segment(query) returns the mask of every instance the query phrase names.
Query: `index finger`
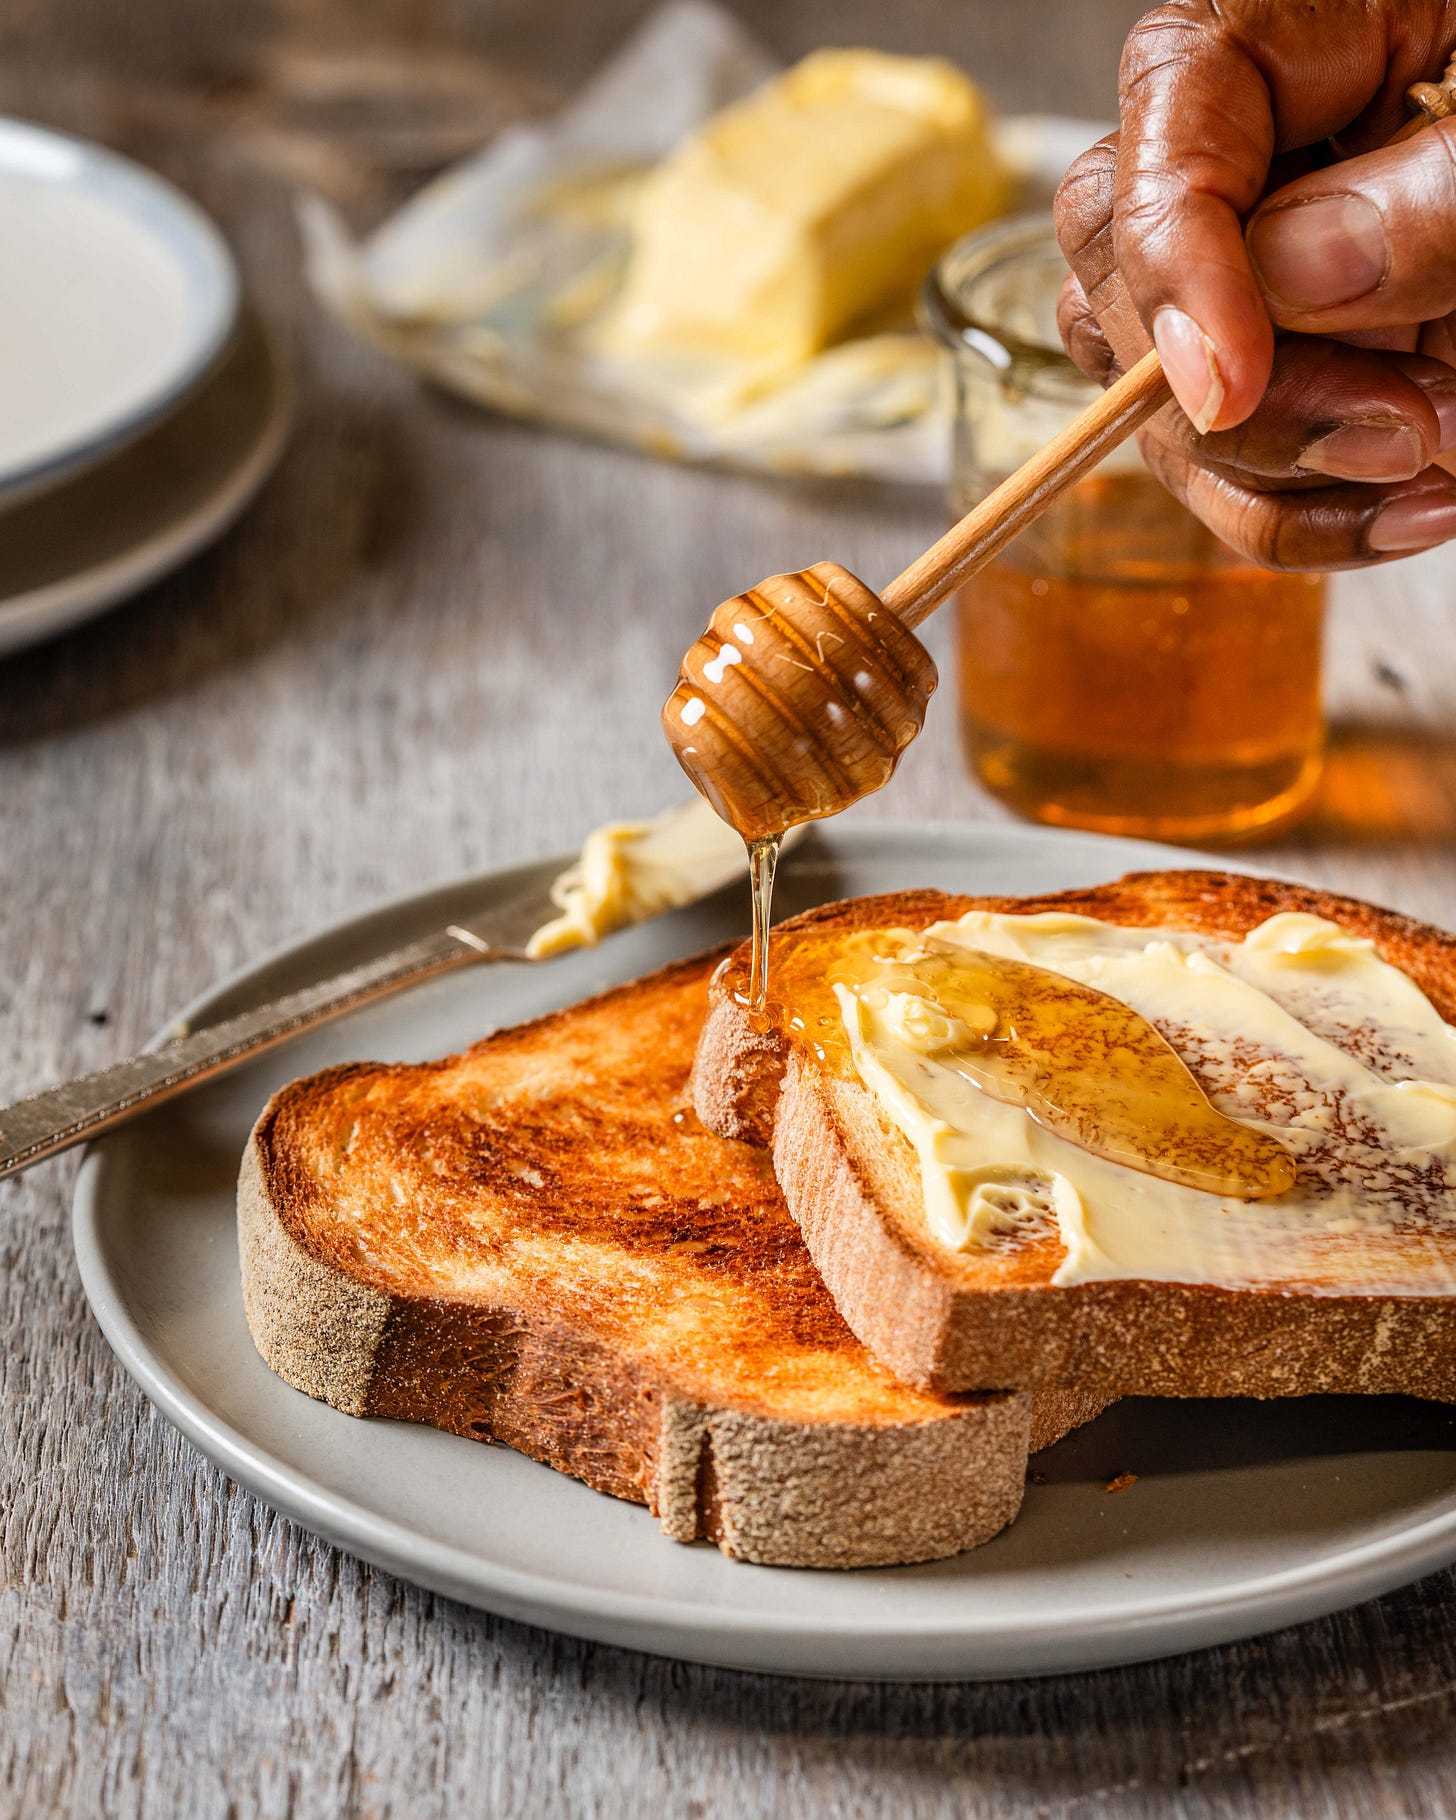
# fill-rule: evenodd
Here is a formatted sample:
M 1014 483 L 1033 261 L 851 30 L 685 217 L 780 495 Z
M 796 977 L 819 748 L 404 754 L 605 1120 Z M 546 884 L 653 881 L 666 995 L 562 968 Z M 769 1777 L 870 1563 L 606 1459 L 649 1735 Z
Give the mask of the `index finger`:
M 1351 0 L 1172 0 L 1142 19 L 1128 39 L 1122 70 L 1123 123 L 1117 180 L 1116 256 L 1142 318 L 1153 333 L 1182 406 L 1199 427 L 1227 428 L 1243 420 L 1257 401 L 1270 369 L 1271 330 L 1238 227 L 1259 198 L 1274 152 L 1316 145 L 1353 124 L 1357 140 L 1379 132 L 1392 114 L 1404 85 L 1450 54 L 1450 0 L 1405 0 L 1398 6 Z
M 1157 8 L 1134 27 L 1125 47 L 1121 76 L 1122 122 L 1118 144 L 1114 217 L 1114 254 L 1124 282 L 1155 342 L 1178 402 L 1200 432 L 1231 427 L 1249 415 L 1267 386 L 1273 355 L 1273 330 L 1247 255 L 1242 220 L 1262 194 L 1276 142 L 1269 88 L 1259 68 L 1213 9 L 1170 6 Z

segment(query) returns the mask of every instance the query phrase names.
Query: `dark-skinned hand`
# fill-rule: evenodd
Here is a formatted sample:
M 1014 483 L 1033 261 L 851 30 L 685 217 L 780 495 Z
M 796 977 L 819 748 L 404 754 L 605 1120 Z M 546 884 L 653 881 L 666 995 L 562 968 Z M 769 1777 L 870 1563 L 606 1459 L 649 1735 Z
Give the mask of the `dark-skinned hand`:
M 1456 447 L 1456 118 L 1430 125 L 1398 146 L 1385 144 L 1406 120 L 1405 89 L 1440 75 L 1456 46 L 1456 0 L 1176 0 L 1147 14 L 1129 34 L 1120 74 L 1120 130 L 1089 150 L 1068 172 L 1057 198 L 1058 235 L 1072 270 L 1059 302 L 1062 336 L 1079 367 L 1105 383 L 1156 344 L 1177 400 L 1143 432 L 1144 455 L 1163 482 L 1229 545 L 1270 568 L 1339 569 L 1381 561 L 1456 538 L 1456 481 L 1438 459 Z

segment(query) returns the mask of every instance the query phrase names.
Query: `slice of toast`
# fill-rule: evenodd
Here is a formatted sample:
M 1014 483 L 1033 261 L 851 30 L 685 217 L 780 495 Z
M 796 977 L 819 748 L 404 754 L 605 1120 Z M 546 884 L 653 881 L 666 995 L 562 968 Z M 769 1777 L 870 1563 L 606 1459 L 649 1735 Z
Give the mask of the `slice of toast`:
M 1401 1204 L 1411 1244 L 1449 1275 L 1446 1294 L 1345 1293 L 1339 1281 L 1279 1288 L 1129 1277 L 1058 1285 L 1051 1280 L 1068 1254 L 1056 1222 L 995 1248 L 952 1249 L 929 1232 L 918 1153 L 852 1069 L 837 1075 L 776 1030 L 756 1031 L 723 977 L 717 977 L 694 1069 L 695 1107 L 709 1129 L 770 1147 L 778 1180 L 827 1287 L 856 1335 L 905 1382 L 945 1390 L 986 1383 L 1028 1388 L 1073 1384 L 1100 1395 L 1277 1396 L 1324 1392 L 1394 1392 L 1456 1401 L 1456 1181 L 1438 1183 L 1440 1219 Z M 1377 954 L 1410 976 L 1445 1021 L 1456 1019 L 1456 939 L 1430 926 L 1342 897 L 1272 881 L 1205 871 L 1143 872 L 1102 887 L 1028 899 L 951 897 L 927 890 L 844 902 L 783 923 L 774 934 L 781 951 L 799 930 L 920 928 L 976 910 L 1006 913 L 1069 912 L 1116 924 L 1236 941 L 1280 911 L 1312 913 L 1375 943 Z M 1241 1077 L 1231 1082 L 1200 1050 L 1197 1035 L 1153 1018 L 1213 1098 L 1232 1086 L 1250 1091 L 1258 1052 L 1225 1058 Z M 1325 1035 L 1388 1080 L 1412 1077 L 1398 1037 L 1367 1028 Z M 1335 1108 L 1330 1146 L 1344 1141 Z
M 672 1539 L 712 1538 L 729 1554 L 764 1563 L 843 1567 L 937 1559 L 985 1541 L 1014 1517 L 1022 1497 L 1028 1448 L 1046 1445 L 1102 1406 L 1081 1393 L 938 1396 L 901 1386 L 850 1334 L 820 1282 L 761 1152 L 704 1132 L 688 1106 L 687 1082 L 715 959 L 687 961 L 570 1010 L 492 1036 L 462 1055 L 435 1064 L 344 1066 L 284 1087 L 268 1104 L 249 1141 L 239 1186 L 239 1234 L 246 1315 L 261 1356 L 290 1384 L 349 1413 L 409 1419 L 513 1447 L 602 1491 L 648 1504 Z

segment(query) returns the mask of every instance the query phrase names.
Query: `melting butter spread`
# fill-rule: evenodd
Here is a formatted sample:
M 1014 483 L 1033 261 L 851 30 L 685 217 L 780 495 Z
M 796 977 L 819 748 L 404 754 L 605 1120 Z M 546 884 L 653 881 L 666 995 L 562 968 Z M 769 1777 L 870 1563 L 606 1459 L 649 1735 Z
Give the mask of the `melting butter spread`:
M 589 834 L 577 861 L 554 881 L 550 896 L 562 914 L 542 926 L 527 944 L 531 958 L 545 958 L 578 946 L 595 944 L 608 934 L 670 908 L 690 902 L 746 870 L 743 841 L 699 798 L 647 821 L 610 823 Z
M 998 1255 L 1048 1244 L 1060 1253 L 1054 1283 L 1140 1279 L 1392 1294 L 1456 1294 L 1456 1036 L 1410 979 L 1336 924 L 1307 914 L 1277 914 L 1236 943 L 1176 930 L 1126 928 L 1060 912 L 1024 917 L 978 912 L 919 931 L 871 931 L 848 937 L 806 932 L 775 953 L 783 1025 L 827 1066 L 857 1074 L 917 1152 L 930 1234 L 949 1249 Z M 1103 996 L 1126 1008 L 1126 1022 L 1088 1011 L 1093 1033 L 1066 1039 L 1067 1020 Z M 1062 982 L 1033 1014 L 1035 968 Z M 1165 1038 L 1183 1075 L 1146 1039 Z
M 743 842 L 701 798 L 695 798 L 646 821 L 609 823 L 590 833 L 577 860 L 554 880 L 550 895 L 560 913 L 535 932 L 526 948 L 531 957 L 539 960 L 583 945 L 594 945 L 608 935 L 671 908 L 691 903 L 747 873 L 748 859 Z M 781 842 L 785 849 L 793 845 L 801 831 L 793 830 Z
M 1250 1199 L 1282 1193 L 1295 1182 L 1295 1162 L 1278 1141 L 1218 1112 L 1166 1039 L 1134 1008 L 1095 988 L 1030 963 L 926 935 L 909 937 L 896 958 L 878 957 L 834 981 L 851 1035 L 863 1032 L 865 1013 L 899 1046 L 966 1080 L 991 1098 L 1022 1107 L 1035 1121 L 1074 1144 L 1116 1163 L 1209 1192 Z

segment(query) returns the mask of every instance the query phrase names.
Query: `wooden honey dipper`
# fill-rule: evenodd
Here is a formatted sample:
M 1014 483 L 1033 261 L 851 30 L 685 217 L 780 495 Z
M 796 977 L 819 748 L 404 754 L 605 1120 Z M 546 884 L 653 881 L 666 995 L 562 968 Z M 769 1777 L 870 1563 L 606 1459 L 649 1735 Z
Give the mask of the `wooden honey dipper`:
M 799 823 L 832 815 L 886 784 L 906 746 L 919 734 L 938 672 L 913 628 L 1172 397 L 1157 352 L 1150 352 L 878 594 L 837 563 L 822 561 L 800 572 L 775 576 L 720 605 L 683 661 L 678 685 L 662 710 L 665 731 L 683 769 L 721 817 L 751 843 L 761 843 Z M 1416 84 L 1407 94 L 1413 117 L 1391 143 L 1456 113 L 1455 56 L 1440 82 Z
M 950 594 L 1038 517 L 1047 506 L 1172 397 L 1159 358 L 1150 352 L 878 594 L 840 565 L 826 560 L 796 573 L 777 575 L 716 607 L 705 632 L 684 656 L 678 684 L 663 710 L 664 729 L 684 770 L 720 816 L 751 842 L 841 810 L 886 784 L 904 750 L 920 731 L 937 676 L 935 663 L 913 630 Z

